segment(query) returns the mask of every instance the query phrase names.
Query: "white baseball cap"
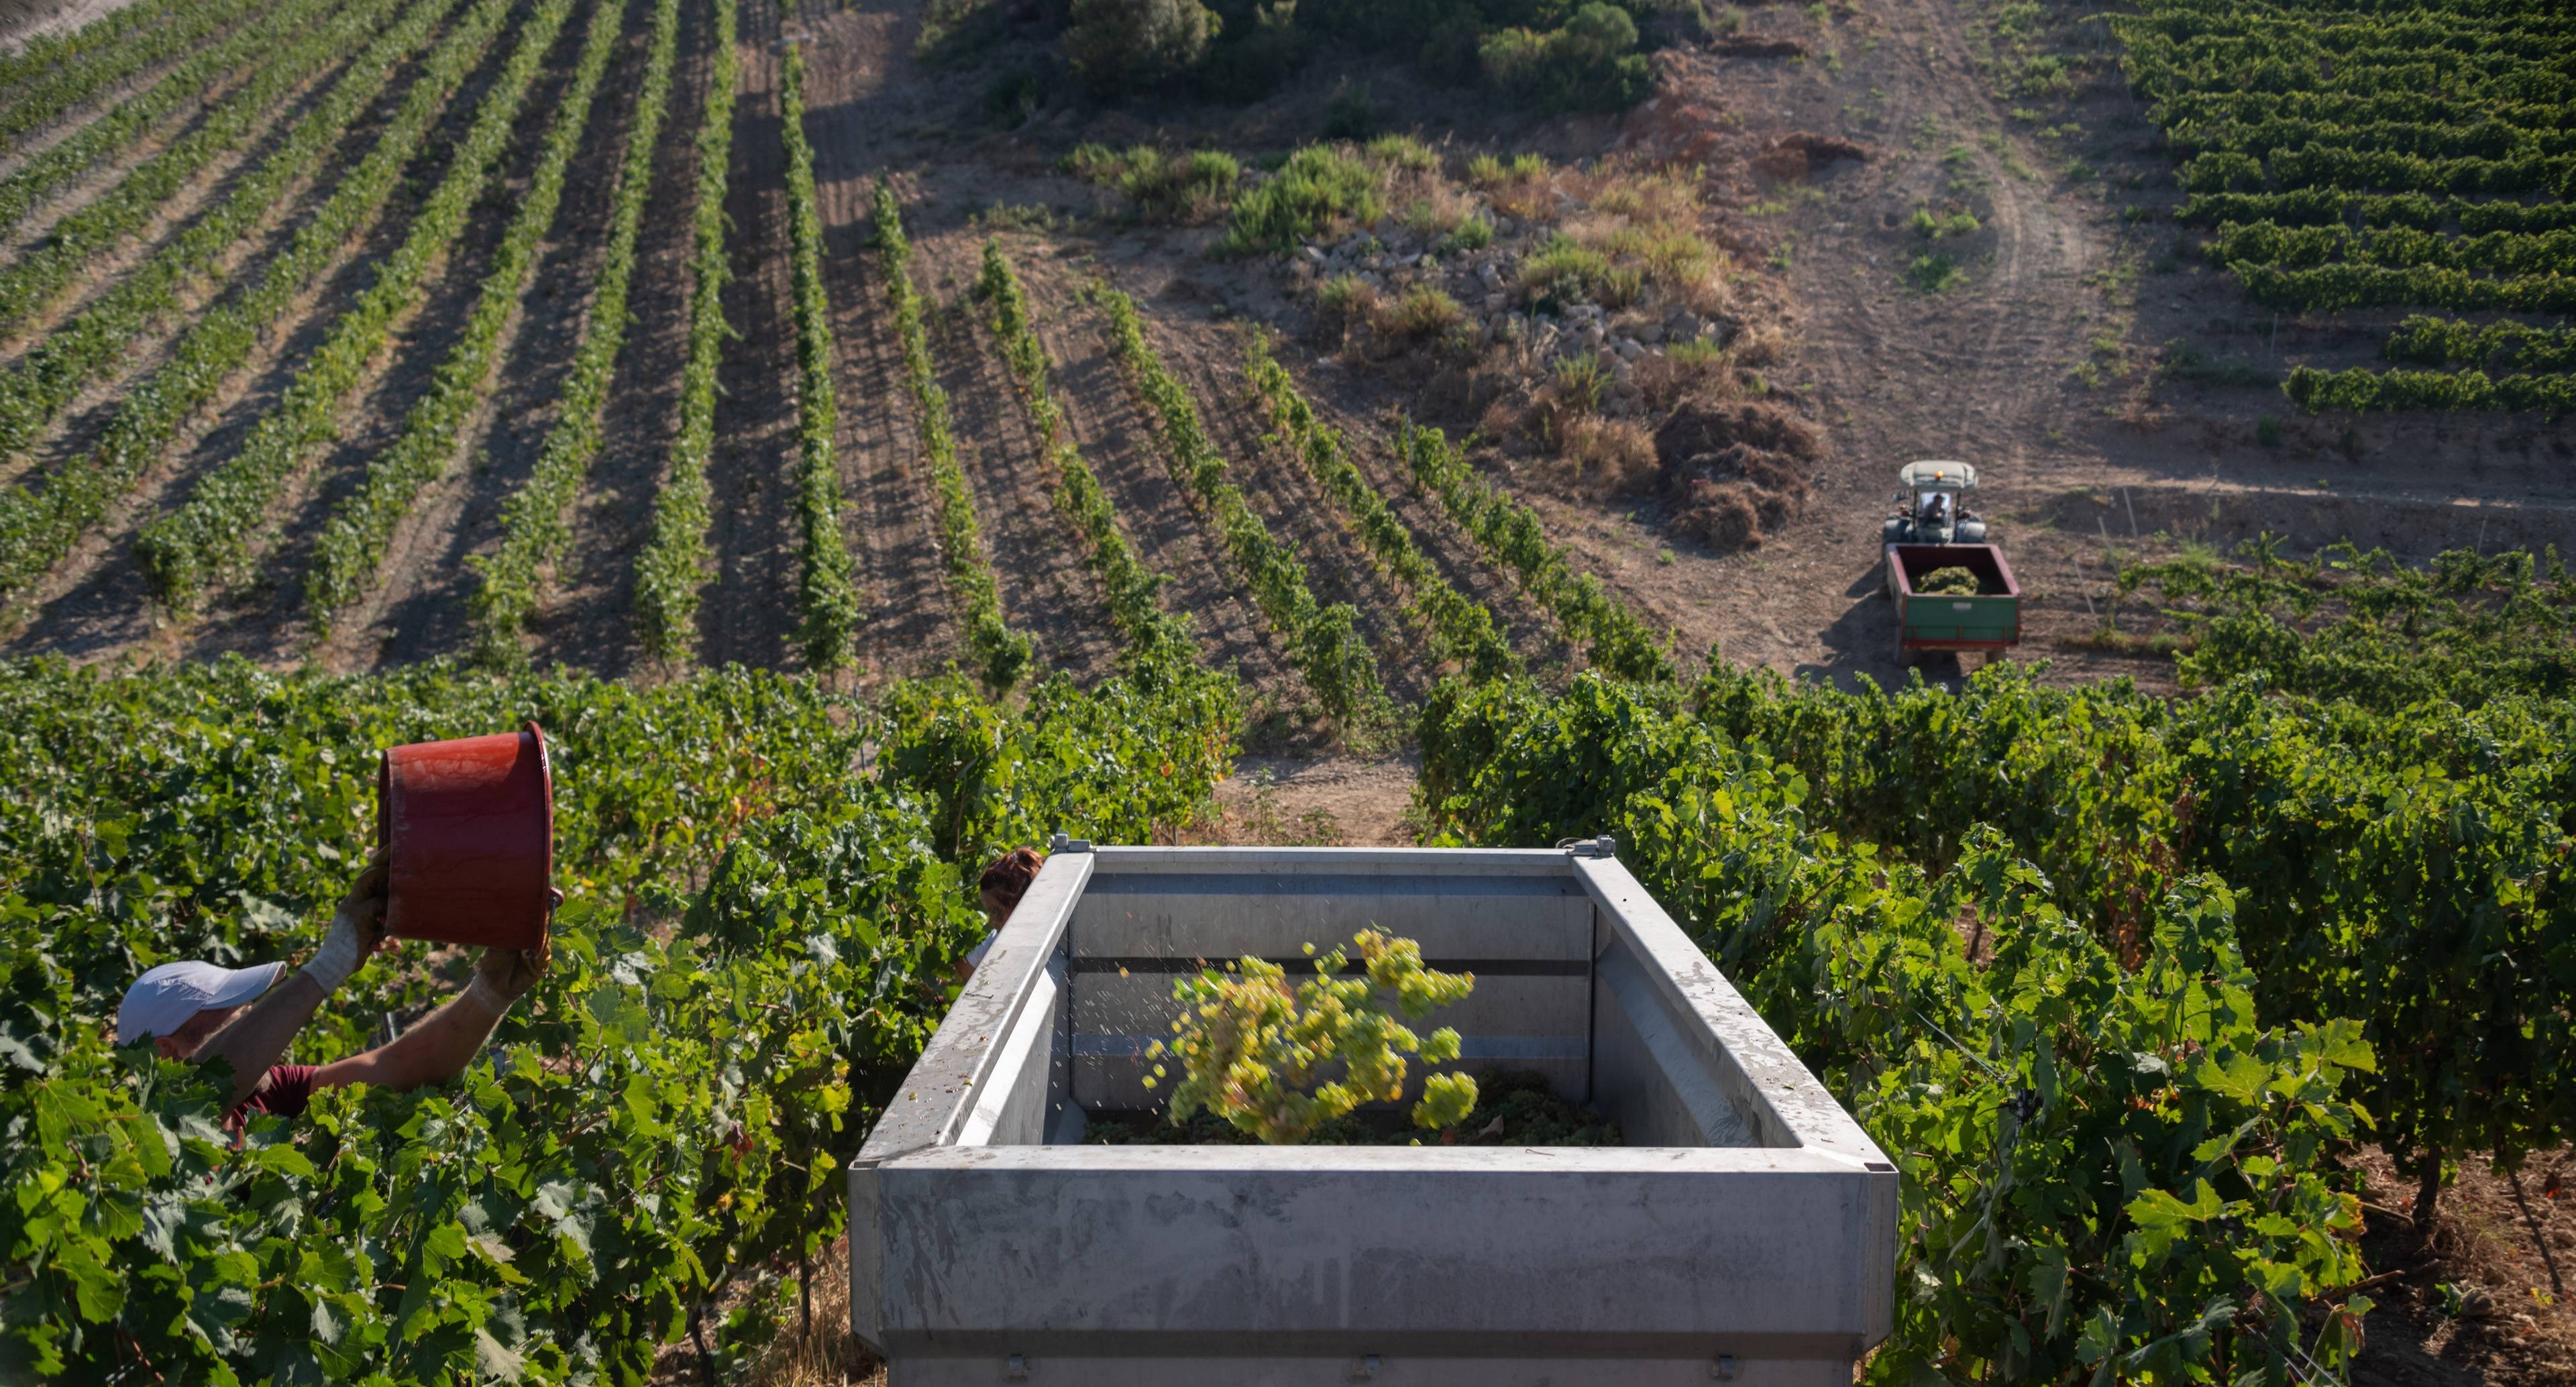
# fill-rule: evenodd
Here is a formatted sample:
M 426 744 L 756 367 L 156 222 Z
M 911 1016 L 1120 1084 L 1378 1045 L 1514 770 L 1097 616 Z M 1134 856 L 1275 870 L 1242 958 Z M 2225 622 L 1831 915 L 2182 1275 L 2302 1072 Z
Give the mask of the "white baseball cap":
M 160 1036 L 173 1034 L 201 1010 L 231 1007 L 256 998 L 272 986 L 287 965 L 275 961 L 234 970 L 203 961 L 179 961 L 158 965 L 133 982 L 120 1005 L 117 1022 L 117 1045 L 129 1045 L 146 1035 Z

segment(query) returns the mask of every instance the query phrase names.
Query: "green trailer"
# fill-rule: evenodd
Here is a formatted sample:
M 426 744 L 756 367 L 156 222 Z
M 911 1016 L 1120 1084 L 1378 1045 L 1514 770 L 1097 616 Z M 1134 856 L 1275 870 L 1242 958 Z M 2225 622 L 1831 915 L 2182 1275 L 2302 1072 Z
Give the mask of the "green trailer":
M 2020 591 L 1999 549 L 1992 544 L 1891 544 L 1885 545 L 1886 589 L 1896 609 L 1898 630 L 1897 651 L 1900 664 L 1912 653 L 1983 651 L 1992 654 L 2020 643 Z M 1925 575 L 1944 568 L 1962 568 L 1977 576 L 1978 590 L 1975 594 L 1923 593 L 1916 586 Z

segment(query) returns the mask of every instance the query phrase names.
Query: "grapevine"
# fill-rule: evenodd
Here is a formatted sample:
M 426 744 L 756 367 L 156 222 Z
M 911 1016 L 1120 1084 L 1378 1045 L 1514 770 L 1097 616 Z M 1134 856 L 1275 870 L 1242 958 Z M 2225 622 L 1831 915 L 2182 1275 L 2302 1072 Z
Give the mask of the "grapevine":
M 911 248 L 902 227 L 900 208 L 889 185 L 880 181 L 873 200 L 876 235 L 911 392 L 920 412 L 923 451 L 937 492 L 940 545 L 951 583 L 966 610 L 968 642 L 987 685 L 999 693 L 1018 683 L 1034 655 L 1028 635 L 1010 629 L 1001 612 L 997 589 L 982 544 L 969 489 L 957 460 L 950 407 L 946 392 L 937 382 L 922 320 L 922 303 L 910 277 Z
M 655 0 L 654 37 L 620 169 L 608 240 L 598 275 L 593 303 L 560 398 L 559 415 L 528 478 L 503 506 L 501 545 L 491 554 L 468 557 L 479 581 L 469 602 L 477 662 L 498 668 L 525 661 L 519 638 L 540 599 L 539 573 L 560 562 L 573 541 L 565 515 L 600 448 L 610 387 L 628 325 L 627 304 L 642 217 L 652 190 L 655 144 L 661 128 L 676 54 L 678 0 Z
M 804 120 L 802 45 L 790 43 L 786 54 L 782 87 L 782 125 L 787 156 L 786 186 L 792 242 L 793 300 L 797 338 L 800 457 L 797 470 L 798 510 L 802 541 L 801 640 L 808 667 L 837 670 L 849 659 L 852 636 L 862 617 L 839 513 L 840 479 L 836 456 L 836 356 L 821 265 L 822 230 Z
M 319 632 L 327 634 L 336 614 L 361 597 L 377 571 L 385 547 L 421 490 L 449 472 L 468 416 L 487 395 L 502 333 L 537 267 L 540 247 L 553 227 L 569 165 L 588 126 L 594 97 L 617 43 L 627 0 L 598 0 L 568 87 L 543 142 L 540 158 L 483 281 L 460 338 L 433 376 L 429 391 L 412 406 L 395 441 L 369 464 L 359 484 L 336 505 L 316 543 L 304 581 L 305 605 Z
M 197 408 L 209 401 L 257 341 L 381 208 L 436 119 L 455 83 L 478 62 L 509 10 L 508 0 L 476 0 L 475 6 L 436 48 L 367 157 L 339 181 L 332 194 L 248 291 L 202 316 L 176 343 L 165 362 L 123 400 L 96 444 L 46 478 L 41 491 L 20 487 L 0 495 L 0 593 L 19 593 L 43 576 L 129 490 Z M 369 55 L 378 65 L 377 83 L 403 51 L 423 41 L 454 0 L 425 0 Z M 346 81 L 334 96 L 355 93 Z
M 461 232 L 510 134 L 524 97 L 570 10 L 570 0 L 544 0 L 533 13 L 515 49 L 404 240 L 381 264 L 378 275 L 301 367 L 276 406 L 260 420 L 235 454 L 198 482 L 182 507 L 145 525 L 134 546 L 155 598 L 177 611 L 192 611 L 214 586 L 234 580 L 247 564 L 254 535 L 280 492 L 335 432 L 332 417 L 343 398 L 366 376 L 396 318 L 411 308 L 425 290 L 429 269 Z
M 1356 634 L 1356 612 L 1347 602 L 1324 608 L 1311 594 L 1302 562 L 1274 538 L 1237 487 L 1225 478 L 1226 464 L 1209 439 L 1187 389 L 1172 375 L 1145 339 L 1133 300 L 1103 284 L 1092 291 L 1108 312 L 1112 343 L 1134 386 L 1159 423 L 1171 473 L 1213 514 L 1262 612 L 1290 644 L 1290 658 L 1329 715 L 1362 740 L 1374 739 L 1390 714 L 1375 658 Z
M 693 220 L 689 352 L 683 375 L 678 433 L 652 516 L 648 540 L 637 562 L 636 618 L 642 644 L 657 659 L 669 664 L 685 659 L 696 643 L 696 610 L 713 565 L 705 536 L 711 521 L 711 493 L 706 473 L 713 446 L 718 367 L 730 329 L 723 315 L 722 287 L 729 276 L 725 211 L 733 113 L 739 82 L 736 0 L 714 0 L 716 29 L 712 70 L 696 145 L 697 169 Z
M 950 999 L 949 969 L 975 936 L 972 843 L 1031 835 L 1032 818 L 1095 837 L 1145 839 L 1186 817 L 1228 763 L 1231 708 L 1112 683 L 1084 692 L 1050 679 L 1019 712 L 909 694 L 859 704 L 804 680 L 733 670 L 642 689 L 568 675 L 472 680 L 432 665 L 380 680 L 268 675 L 239 660 L 108 678 L 51 660 L 0 665 L 0 741 L 22 795 L 0 804 L 0 1032 L 8 1037 L 0 1123 L 47 1138 L 7 1143 L 0 1162 L 11 1188 L 49 1191 L 41 1208 L 0 1207 L 0 1356 L 49 1381 L 117 1381 L 150 1367 L 172 1381 L 270 1380 L 285 1361 L 390 1383 L 484 1379 L 502 1363 L 523 1382 L 641 1381 L 663 1346 L 698 1325 L 715 1353 L 740 1353 L 775 1325 L 776 1297 L 733 1295 L 769 1268 L 808 1259 L 840 1234 L 847 1205 L 831 1172 L 856 1149 L 874 1113 L 866 1099 L 908 1068 Z M 373 825 L 373 747 L 539 716 L 554 748 L 558 876 L 573 897 L 555 917 L 553 967 L 460 1080 L 414 1093 L 325 1090 L 290 1139 L 278 1120 L 256 1120 L 238 1147 L 219 1126 L 219 1100 L 191 1069 L 108 1048 L 106 1021 L 137 964 L 188 952 L 270 958 L 307 951 Z M 426 964 L 386 954 L 361 971 L 299 1037 L 295 1060 L 322 1062 L 366 1047 L 383 1018 L 411 1016 L 454 989 Z M 934 824 L 958 782 L 923 783 L 896 766 L 935 766 L 952 717 L 970 712 L 1000 763 L 943 851 Z M 660 902 L 676 930 L 628 922 L 630 892 Z M 188 1294 L 222 1300 L 210 1333 L 180 1306 Z M 878 779 L 848 776 L 863 747 L 886 757 Z M 130 834 L 117 825 L 148 802 L 155 827 Z

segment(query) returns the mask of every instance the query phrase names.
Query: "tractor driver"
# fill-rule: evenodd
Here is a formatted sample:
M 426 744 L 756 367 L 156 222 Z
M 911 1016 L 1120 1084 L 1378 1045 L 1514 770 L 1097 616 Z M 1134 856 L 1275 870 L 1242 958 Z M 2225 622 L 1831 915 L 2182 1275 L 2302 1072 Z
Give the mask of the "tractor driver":
M 1936 492 L 1930 496 L 1925 509 L 1925 523 L 1930 526 L 1937 527 L 1948 523 L 1950 503 L 1949 494 Z
M 279 983 L 283 961 L 232 969 L 201 961 L 167 962 L 144 973 L 127 991 L 117 1015 L 117 1042 L 121 1047 L 151 1036 L 161 1056 L 182 1060 L 230 1062 L 233 1080 L 226 1121 L 236 1125 L 250 1113 L 300 1116 L 316 1088 L 360 1084 L 400 1091 L 446 1082 L 463 1072 L 514 1000 L 531 989 L 548 966 L 548 942 L 532 950 L 485 949 L 460 995 L 383 1046 L 320 1066 L 279 1063 L 293 1037 L 329 996 L 374 953 L 391 945 L 384 932 L 386 874 L 381 854 L 371 859 L 340 904 L 325 939 L 294 975 Z

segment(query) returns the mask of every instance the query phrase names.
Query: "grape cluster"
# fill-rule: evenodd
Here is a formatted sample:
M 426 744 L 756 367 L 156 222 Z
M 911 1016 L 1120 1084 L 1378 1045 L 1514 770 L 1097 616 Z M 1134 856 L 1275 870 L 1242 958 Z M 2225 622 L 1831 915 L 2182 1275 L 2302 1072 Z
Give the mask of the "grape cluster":
M 1418 943 L 1372 929 L 1355 936 L 1365 976 L 1343 977 L 1351 958 L 1341 946 L 1315 959 L 1316 977 L 1290 990 L 1281 966 L 1248 955 L 1221 972 L 1212 968 L 1175 982 L 1174 996 L 1182 1005 L 1171 1042 L 1156 1042 L 1151 1057 L 1176 1056 L 1185 1072 L 1173 1095 L 1169 1118 L 1177 1123 L 1203 1108 L 1268 1144 L 1297 1144 L 1321 1125 L 1366 1102 L 1400 1100 L 1412 1057 L 1435 1065 L 1459 1056 L 1460 1035 L 1448 1026 L 1422 1037 L 1404 1023 L 1466 998 L 1474 987 L 1473 973 L 1442 973 L 1424 967 Z M 1429 1075 L 1410 1116 L 1416 1126 L 1434 1130 L 1457 1125 L 1477 1104 L 1476 1081 L 1463 1073 Z M 1392 994 L 1402 1021 L 1382 1004 L 1381 994 Z M 1344 1072 L 1336 1079 L 1317 1081 L 1337 1061 Z M 1149 1088 L 1168 1075 L 1157 1062 Z

